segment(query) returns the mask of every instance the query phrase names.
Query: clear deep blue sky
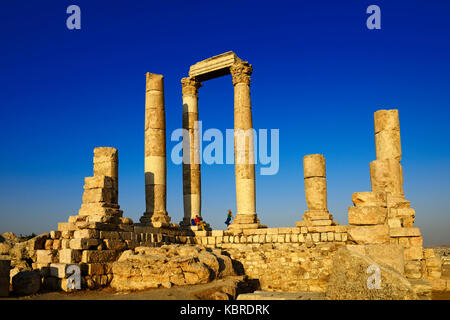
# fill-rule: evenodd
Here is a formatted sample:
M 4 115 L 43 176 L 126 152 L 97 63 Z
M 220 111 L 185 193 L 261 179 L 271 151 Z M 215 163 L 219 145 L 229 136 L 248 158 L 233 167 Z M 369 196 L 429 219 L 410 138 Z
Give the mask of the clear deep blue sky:
M 398 108 L 400 113 L 405 195 L 416 210 L 416 226 L 422 228 L 426 244 L 450 244 L 450 169 L 449 127 L 450 85 L 450 1 L 438 1 L 249 1 L 22 1 L 2 0 L 0 6 L 0 232 L 37 233 L 49 231 L 79 210 L 85 176 L 92 176 L 93 148 L 99 146 L 118 147 L 120 163 L 119 202 L 126 216 L 138 221 L 145 209 L 144 188 L 144 96 L 146 72 L 164 74 L 168 152 L 176 143 L 170 141 L 170 133 L 181 126 L 182 110 L 180 78 L 187 76 L 189 66 L 200 60 L 231 50 L 254 67 L 251 86 L 254 128 L 280 129 L 280 170 L 276 176 L 256 176 L 257 211 L 262 223 L 272 226 L 293 226 L 302 216 L 306 206 L 302 173 L 302 156 L 318 152 L 326 156 L 329 210 L 340 224 L 348 224 L 347 211 L 353 191 L 370 191 L 369 162 L 375 159 L 373 113 L 379 109 Z M 203 165 L 202 170 L 203 218 L 217 228 L 223 228 L 227 209 L 236 210 L 233 165 Z M 206 82 L 200 90 L 199 111 L 204 128 L 233 129 L 233 88 L 230 76 Z M 168 162 L 168 211 L 174 222 L 179 222 L 183 216 L 181 167 Z M 75 3 L 81 7 L 81 30 L 67 30 L 66 25 L 66 7 Z M 373 3 L 381 7 L 381 30 L 368 30 L 366 8 Z

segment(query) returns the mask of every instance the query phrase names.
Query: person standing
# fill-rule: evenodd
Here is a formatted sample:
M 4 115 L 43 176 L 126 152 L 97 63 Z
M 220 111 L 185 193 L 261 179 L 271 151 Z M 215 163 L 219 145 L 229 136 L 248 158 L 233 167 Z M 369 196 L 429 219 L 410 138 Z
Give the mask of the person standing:
M 230 225 L 232 217 L 233 217 L 231 210 L 228 210 L 227 218 L 225 222 L 225 223 L 227 226 L 228 227 Z

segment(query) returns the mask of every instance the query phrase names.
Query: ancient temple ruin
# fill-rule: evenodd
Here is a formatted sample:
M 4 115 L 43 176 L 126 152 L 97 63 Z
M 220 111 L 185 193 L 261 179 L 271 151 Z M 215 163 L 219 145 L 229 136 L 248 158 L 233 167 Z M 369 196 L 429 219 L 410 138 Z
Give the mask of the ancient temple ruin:
M 423 248 L 423 239 L 419 228 L 414 227 L 415 212 L 404 196 L 399 117 L 398 110 L 378 110 L 374 115 L 376 159 L 370 163 L 371 190 L 352 193 L 353 206 L 348 208 L 349 225 L 338 225 L 328 210 L 325 156 L 319 154 L 305 155 L 303 159 L 303 172 L 307 207 L 301 220 L 293 226 L 272 228 L 261 225 L 256 212 L 255 173 L 252 135 L 240 140 L 239 135 L 235 135 L 235 165 L 237 217 L 227 230 L 211 230 L 208 224 L 205 232 L 191 225 L 191 219 L 201 215 L 201 177 L 199 133 L 196 123 L 199 118 L 198 93 L 204 82 L 217 77 L 231 74 L 234 88 L 234 127 L 236 131 L 253 129 L 250 91 L 252 65 L 240 59 L 231 51 L 191 65 L 188 77 L 182 78 L 182 125 L 187 133 L 183 138 L 183 191 L 184 219 L 178 224 L 172 222 L 166 207 L 166 178 L 167 172 L 164 91 L 163 75 L 146 73 L 145 113 L 145 211 L 137 224 L 124 216 L 119 206 L 118 150 L 102 146 L 94 150 L 94 175 L 85 179 L 83 202 L 77 215 L 69 217 L 68 222 L 58 223 L 58 230 L 42 236 L 34 245 L 34 268 L 42 270 L 46 286 L 67 289 L 64 280 L 67 274 L 51 271 L 65 268 L 72 263 L 81 267 L 84 287 L 92 288 L 109 285 L 114 276 L 113 265 L 123 251 L 143 247 L 158 247 L 164 244 L 196 245 L 221 250 L 242 265 L 246 275 L 258 280 L 262 289 L 272 291 L 292 291 L 325 292 L 332 276 L 333 258 L 342 247 L 368 257 L 381 265 L 387 265 L 410 282 L 417 294 L 428 294 L 432 287 L 449 288 L 450 281 L 441 278 L 441 268 L 432 251 Z

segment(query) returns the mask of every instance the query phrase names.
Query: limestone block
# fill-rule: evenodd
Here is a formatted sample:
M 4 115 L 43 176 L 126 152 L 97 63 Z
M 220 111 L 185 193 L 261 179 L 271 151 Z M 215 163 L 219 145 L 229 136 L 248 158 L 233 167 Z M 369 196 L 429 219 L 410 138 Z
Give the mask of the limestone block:
M 320 233 L 312 233 L 312 240 L 315 244 L 316 243 L 320 241 Z
M 86 189 L 83 194 L 83 203 L 94 203 L 98 202 L 113 203 L 116 201 L 116 197 L 113 189 L 95 188 L 97 189 Z
M 165 141 L 166 137 L 165 136 L 166 132 L 162 129 L 156 129 L 150 128 L 145 131 L 145 157 L 152 156 L 161 156 L 166 157 L 166 145 Z
M 404 256 L 406 261 L 413 260 L 419 260 L 423 258 L 423 254 L 422 247 L 409 247 L 404 249 Z
M 53 239 L 57 239 L 61 238 L 61 231 L 57 231 L 54 230 L 50 231 L 50 238 Z
M 157 91 L 164 91 L 164 79 L 163 75 L 155 74 L 149 72 L 147 73 L 146 74 L 146 91 L 156 90 Z
M 58 251 L 54 250 L 36 250 L 36 259 L 37 263 L 42 264 L 58 263 Z
M 145 156 L 145 185 L 157 184 L 164 185 L 166 184 L 166 156 Z
M 404 249 L 401 245 L 391 244 L 375 244 L 373 245 L 347 245 L 348 249 L 370 257 L 379 263 L 385 264 L 393 268 L 401 274 L 404 274 L 404 268 L 405 264 L 404 255 Z
M 313 177 L 304 179 L 305 185 L 305 193 L 307 205 L 310 210 L 327 210 L 327 196 L 326 179 L 321 177 Z
M 325 159 L 323 155 L 319 154 L 311 154 L 303 157 L 303 162 L 304 178 L 319 177 L 326 177 Z
M 387 208 L 374 206 L 366 206 L 362 207 L 349 207 L 348 209 L 349 225 L 371 225 L 384 224 L 387 217 Z
M 231 51 L 206 59 L 196 63 L 190 67 L 189 74 L 190 77 L 195 77 L 202 80 L 201 81 L 212 79 L 218 76 L 225 75 L 230 73 L 230 67 L 234 64 L 242 61 L 236 54 Z
M 85 182 L 84 189 L 92 189 L 101 188 L 110 189 L 114 188 L 114 180 L 112 177 L 108 176 L 95 176 L 93 177 L 85 177 Z
M 59 251 L 59 262 L 63 264 L 72 264 L 79 263 L 81 260 L 81 252 L 80 250 L 68 249 L 63 249 Z
M 390 231 L 390 236 L 393 237 L 417 237 L 421 236 L 421 233 L 419 228 L 391 228 Z
M 400 130 L 384 130 L 375 134 L 376 160 L 394 159 L 398 161 L 401 161 L 401 147 Z
M 391 208 L 390 207 L 389 212 L 390 217 L 415 217 L 415 210 L 411 208 Z
M 395 193 L 397 194 L 387 193 L 386 195 L 387 203 L 387 207 L 390 208 L 410 208 L 410 202 L 406 200 L 403 194 Z
M 422 265 L 420 261 L 406 261 L 405 264 L 405 276 L 410 279 L 418 279 L 422 278 Z
M 326 291 L 327 298 L 334 300 L 385 300 L 389 299 L 400 300 L 417 300 L 418 298 L 408 280 L 395 270 L 389 266 L 379 263 L 375 260 L 369 257 L 347 249 L 348 248 L 339 248 L 333 258 L 333 265 L 328 285 Z M 379 289 L 374 290 L 367 285 L 368 274 L 367 273 L 368 268 L 373 265 L 377 265 L 380 270 L 381 281 Z
M 88 275 L 92 276 L 93 275 L 102 275 L 106 273 L 107 269 L 107 264 L 97 263 L 82 263 L 80 266 L 81 272 L 83 276 Z
M 84 229 L 75 231 L 73 237 L 76 239 L 84 239 L 82 238 L 89 239 L 98 239 L 99 237 L 99 232 L 98 230 L 88 229 Z
M 73 223 L 58 223 L 58 231 L 72 231 L 77 230 L 77 228 L 75 224 Z
M 445 279 L 427 279 L 431 286 L 433 291 L 440 292 L 448 291 L 447 284 Z
M 113 231 L 100 231 L 100 239 L 106 239 L 119 240 L 121 239 L 120 234 L 119 232 Z
M 81 217 L 85 217 L 85 222 L 106 222 L 106 219 L 113 219 L 113 217 L 122 217 L 123 211 L 118 208 L 114 207 L 112 203 L 99 202 L 97 203 L 83 203 L 78 211 L 79 215 L 77 219 L 79 221 Z M 111 216 L 108 218 L 104 218 L 106 216 Z
M 380 131 L 387 130 L 400 130 L 399 119 L 399 114 L 397 109 L 393 109 L 389 110 L 379 110 L 374 113 L 374 125 L 375 133 L 379 133 Z
M 358 226 L 350 227 L 348 231 L 348 239 L 354 241 L 358 244 L 381 244 L 385 243 L 385 244 L 389 243 L 389 227 L 386 225 L 376 225 L 372 226 Z
M 401 166 L 399 161 L 391 159 L 384 160 L 375 160 L 370 163 L 370 171 L 371 183 L 372 191 L 379 192 L 389 192 L 399 194 L 403 194 L 402 175 Z
M 374 206 L 385 207 L 387 206 L 386 193 L 384 192 L 356 192 L 352 194 L 352 201 L 354 205 L 354 206 L 358 207 L 367 206 Z
M 390 228 L 400 228 L 402 227 L 402 223 L 401 219 L 395 218 L 389 218 L 388 221 L 387 221 Z
M 117 259 L 119 254 L 121 254 L 114 250 L 103 250 L 99 251 L 95 250 L 84 250 L 82 253 L 82 257 L 81 261 L 84 263 L 98 263 L 109 262 L 113 262 Z
M 314 226 L 331 226 L 332 222 L 332 220 L 328 220 L 328 219 L 326 220 L 315 220 L 311 221 L 311 225 Z
M 125 241 L 123 240 L 119 240 L 105 239 L 104 241 L 105 245 L 108 250 L 117 250 L 121 251 L 127 248 L 127 245 Z
M 70 242 L 70 249 L 81 250 L 85 250 L 95 248 L 102 242 L 98 239 L 71 239 Z
M 332 217 L 329 213 L 328 210 L 307 210 L 305 211 L 304 212 L 304 219 L 313 220 L 323 220 L 332 219 Z
M 410 237 L 409 240 L 411 246 L 419 247 L 423 247 L 423 240 L 422 236 L 418 236 L 420 237 Z

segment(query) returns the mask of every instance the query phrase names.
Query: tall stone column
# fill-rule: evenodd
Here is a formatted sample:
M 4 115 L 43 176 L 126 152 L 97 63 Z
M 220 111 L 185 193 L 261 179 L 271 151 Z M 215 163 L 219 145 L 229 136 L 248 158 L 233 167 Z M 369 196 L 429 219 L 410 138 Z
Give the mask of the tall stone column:
M 182 125 L 184 130 L 183 139 L 183 193 L 184 217 L 180 224 L 181 227 L 187 228 L 191 226 L 191 220 L 197 216 L 201 217 L 201 176 L 200 153 L 200 142 L 198 122 L 199 118 L 198 111 L 198 89 L 203 85 L 194 77 L 186 77 L 181 80 L 183 98 L 183 116 Z
M 234 91 L 234 123 L 235 137 L 234 141 L 235 153 L 235 169 L 236 189 L 237 213 L 232 225 L 230 225 L 229 229 L 246 228 L 259 228 L 259 222 L 256 212 L 255 183 L 254 147 L 251 104 L 250 93 L 250 77 L 252 73 L 252 66 L 247 62 L 237 62 L 230 67 L 230 71 L 233 79 Z
M 305 193 L 306 200 L 309 210 L 305 211 L 303 218 L 307 223 L 308 225 L 319 226 L 332 225 L 332 217 L 329 213 L 327 207 L 327 191 L 326 172 L 325 159 L 323 155 L 319 154 L 304 155 L 303 162 Z
M 163 226 L 171 221 L 166 210 L 166 149 L 165 126 L 164 86 L 162 75 L 147 73 L 146 78 L 145 118 L 145 181 L 146 211 L 139 221 L 144 224 Z
M 370 163 L 370 170 L 372 191 L 380 191 L 402 196 L 403 194 L 403 179 L 402 168 L 400 164 L 401 156 L 401 151 L 400 130 L 398 110 L 379 110 L 374 113 L 375 141 L 376 153 L 376 160 Z

